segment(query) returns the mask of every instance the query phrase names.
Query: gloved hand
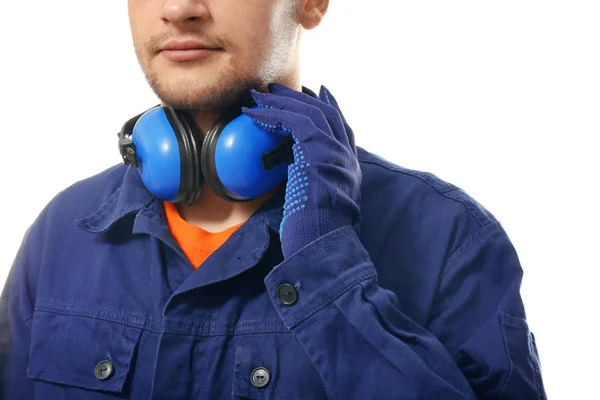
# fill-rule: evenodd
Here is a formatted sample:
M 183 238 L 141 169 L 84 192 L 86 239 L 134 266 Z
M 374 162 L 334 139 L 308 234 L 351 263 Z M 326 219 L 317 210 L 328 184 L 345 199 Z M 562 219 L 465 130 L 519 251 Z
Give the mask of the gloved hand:
M 269 84 L 269 94 L 250 91 L 259 108 L 243 108 L 243 112 L 252 118 L 260 126 L 277 134 L 292 135 L 295 143 L 293 147 L 294 162 L 289 165 L 283 217 L 280 227 L 280 235 L 283 255 L 286 259 L 311 242 L 338 228 L 357 223 L 360 218 L 360 190 L 362 175 L 356 153 L 354 134 L 347 124 L 334 98 L 326 88 L 321 86 L 319 99 L 279 84 Z

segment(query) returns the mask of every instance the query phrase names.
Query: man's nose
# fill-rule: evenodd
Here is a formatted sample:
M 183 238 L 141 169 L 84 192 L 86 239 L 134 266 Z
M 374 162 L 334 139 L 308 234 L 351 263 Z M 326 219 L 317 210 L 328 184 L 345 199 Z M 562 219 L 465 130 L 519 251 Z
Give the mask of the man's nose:
M 165 21 L 174 25 L 182 26 L 189 22 L 208 18 L 210 14 L 205 5 L 205 0 L 164 0 L 161 17 Z

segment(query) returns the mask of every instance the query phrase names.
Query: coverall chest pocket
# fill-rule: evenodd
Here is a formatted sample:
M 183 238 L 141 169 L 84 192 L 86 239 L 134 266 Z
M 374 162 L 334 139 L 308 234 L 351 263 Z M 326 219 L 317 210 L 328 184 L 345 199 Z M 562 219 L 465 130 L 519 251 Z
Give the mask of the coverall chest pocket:
M 126 392 L 128 378 L 134 362 L 134 354 L 138 344 L 142 329 L 116 322 L 84 316 L 62 314 L 44 311 L 36 311 L 33 320 L 29 362 L 26 376 L 34 380 L 34 389 L 36 398 L 57 400 L 66 399 L 119 399 L 130 398 Z
M 232 393 L 235 399 L 269 400 L 273 399 L 284 400 L 289 399 L 293 400 L 306 399 L 316 400 L 327 399 L 326 392 L 316 368 L 291 333 L 279 333 L 277 334 L 254 334 L 240 336 L 237 342 Z

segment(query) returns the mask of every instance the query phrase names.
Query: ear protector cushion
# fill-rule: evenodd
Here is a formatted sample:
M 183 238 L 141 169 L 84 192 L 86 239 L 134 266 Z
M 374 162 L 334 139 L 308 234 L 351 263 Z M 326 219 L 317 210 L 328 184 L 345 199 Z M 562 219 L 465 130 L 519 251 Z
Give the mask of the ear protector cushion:
M 204 181 L 204 177 L 201 170 L 200 161 L 201 155 L 202 137 L 193 120 L 189 114 L 165 106 L 165 112 L 170 123 L 171 127 L 179 145 L 180 173 L 180 181 L 178 195 L 172 202 L 183 202 L 187 204 L 191 204 L 196 201 L 201 192 Z
M 229 201 L 247 201 L 261 196 L 285 180 L 287 176 L 287 163 L 281 163 L 265 169 L 262 156 L 267 152 L 278 147 L 282 141 L 280 136 L 272 134 L 256 125 L 249 116 L 242 114 L 234 115 L 230 114 L 216 123 L 207 134 L 204 140 L 201 156 L 202 170 L 207 181 L 216 194 Z
M 156 196 L 167 201 L 192 203 L 199 195 L 204 180 L 201 172 L 199 159 L 200 155 L 201 137 L 195 130 L 194 126 L 185 114 L 172 108 L 157 106 L 129 120 L 123 127 L 119 135 L 119 139 L 122 155 L 124 151 L 122 143 L 129 138 L 130 144 L 135 153 L 135 163 L 130 159 L 124 161 L 136 167 L 144 184 L 148 190 Z

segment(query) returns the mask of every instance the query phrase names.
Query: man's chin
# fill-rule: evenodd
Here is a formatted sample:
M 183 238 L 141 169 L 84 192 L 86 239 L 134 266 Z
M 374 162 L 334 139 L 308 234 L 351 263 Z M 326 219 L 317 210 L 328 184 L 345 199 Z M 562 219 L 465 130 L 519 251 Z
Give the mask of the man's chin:
M 212 110 L 219 108 L 220 104 L 216 103 L 208 91 L 196 88 L 197 89 L 191 91 L 189 87 L 179 90 L 175 88 L 167 90 L 154 90 L 157 97 L 161 100 L 162 104 L 173 108 L 190 111 L 195 110 Z
M 174 108 L 192 111 L 220 111 L 248 103 L 251 98 L 249 89 L 261 90 L 266 83 L 252 74 L 242 72 L 239 68 L 234 68 L 232 65 L 214 62 L 206 63 L 195 68 L 177 68 L 170 65 L 166 66 L 156 60 L 148 65 L 146 72 L 146 78 L 153 91 L 164 104 Z
M 190 111 L 222 111 L 247 104 L 251 99 L 249 89 L 257 86 L 249 84 L 225 85 L 201 85 L 197 83 L 193 85 L 189 83 L 165 86 L 153 87 L 154 92 L 164 105 L 178 109 Z

